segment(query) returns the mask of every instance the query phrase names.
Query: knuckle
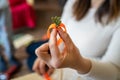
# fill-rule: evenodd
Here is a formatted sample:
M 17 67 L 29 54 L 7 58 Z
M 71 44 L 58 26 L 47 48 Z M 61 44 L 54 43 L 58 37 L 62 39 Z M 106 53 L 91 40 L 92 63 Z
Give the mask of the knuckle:
M 54 64 L 53 62 L 53 67 L 56 69 L 60 68 L 60 66 L 56 61 Z
M 37 48 L 35 51 L 35 54 L 38 54 L 39 52 Z
M 36 55 L 40 58 L 42 52 L 41 49 L 36 49 L 35 52 Z

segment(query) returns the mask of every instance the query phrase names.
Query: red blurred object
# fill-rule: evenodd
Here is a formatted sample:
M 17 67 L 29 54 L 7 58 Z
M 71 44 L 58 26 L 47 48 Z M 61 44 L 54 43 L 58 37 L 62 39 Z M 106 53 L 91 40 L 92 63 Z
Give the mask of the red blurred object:
M 7 80 L 10 80 L 12 74 L 17 70 L 17 66 L 13 65 L 15 66 L 11 66 L 5 73 L 6 77 L 7 75 Z
M 4 80 L 10 80 L 11 76 L 17 71 L 19 71 L 17 70 L 21 67 L 15 65 L 11 66 L 7 71 L 4 72 L 6 73 L 2 74 L 6 76 L 6 79 Z M 0 80 L 1 80 L 1 79 L 0 78 Z M 2 80 L 3 80 L 3 79 L 2 78 Z
M 10 6 L 11 11 L 12 15 L 13 28 L 14 30 L 18 29 L 22 27 L 26 27 L 33 28 L 35 27 L 35 12 L 33 8 L 31 8 L 33 7 L 29 5 L 26 0 L 9 0 Z

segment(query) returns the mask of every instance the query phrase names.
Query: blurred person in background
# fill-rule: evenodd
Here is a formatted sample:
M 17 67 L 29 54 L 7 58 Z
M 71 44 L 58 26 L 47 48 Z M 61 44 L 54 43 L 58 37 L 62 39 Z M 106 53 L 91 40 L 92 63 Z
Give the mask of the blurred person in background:
M 59 3 L 63 10 L 65 3 L 66 5 L 67 0 L 58 0 Z
M 52 30 L 51 35 L 49 42 L 44 44 L 37 49 L 36 50 L 36 54 L 38 57 L 34 63 L 33 70 L 42 75 L 46 73 L 45 69 L 46 65 L 49 67 L 47 73 L 50 74 L 56 69 L 62 68 L 62 79 L 65 80 L 119 80 L 120 78 L 120 27 L 120 0 L 67 0 L 62 16 L 62 22 L 66 25 L 67 31 L 67 33 L 62 30 L 61 28 L 55 29 Z M 58 48 L 57 44 L 57 40 L 56 37 L 58 33 L 63 40 L 63 42 Z M 49 53 L 50 50 L 50 55 Z
M 19 30 L 24 27 L 27 27 L 31 29 L 35 28 L 36 24 L 36 20 L 35 22 L 36 19 L 35 12 L 32 5 L 33 3 L 33 1 L 31 0 L 8 0 L 9 2 L 10 10 L 11 8 L 12 21 L 13 25 L 12 23 L 13 29 L 14 31 Z
M 13 54 L 14 52 L 14 48 L 12 44 L 12 26 L 11 13 L 9 7 L 9 5 L 8 0 L 0 0 L 0 45 L 3 47 L 0 51 L 1 52 L 3 53 L 0 53 L 1 54 L 5 54 L 3 55 L 7 58 L 5 59 L 4 57 L 0 57 L 3 59 L 0 59 L 0 72 L 6 72 L 8 69 L 7 64 L 5 64 L 6 62 L 6 60 L 8 60 L 9 68 L 10 69 L 12 70 L 11 73 L 17 70 L 17 69 L 20 65 L 18 61 L 14 58 Z

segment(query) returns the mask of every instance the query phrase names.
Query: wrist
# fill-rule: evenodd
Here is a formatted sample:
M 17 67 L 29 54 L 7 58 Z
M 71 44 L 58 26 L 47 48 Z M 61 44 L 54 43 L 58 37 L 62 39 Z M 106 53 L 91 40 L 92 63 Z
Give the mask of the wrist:
M 86 58 L 80 58 L 78 62 L 78 65 L 74 68 L 81 74 L 85 74 L 89 72 L 92 66 L 92 64 L 90 60 Z

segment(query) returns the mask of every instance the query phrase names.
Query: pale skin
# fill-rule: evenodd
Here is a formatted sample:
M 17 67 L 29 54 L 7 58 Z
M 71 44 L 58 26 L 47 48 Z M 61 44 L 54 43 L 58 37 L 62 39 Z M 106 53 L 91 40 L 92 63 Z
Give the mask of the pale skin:
M 92 66 L 90 59 L 84 58 L 84 57 L 80 55 L 80 51 L 78 49 L 72 41 L 68 34 L 65 32 L 60 28 L 56 29 L 53 29 L 50 36 L 51 36 L 49 42 L 44 44 L 38 48 L 36 50 L 36 54 L 38 57 L 34 63 L 33 68 L 34 71 L 41 75 L 45 74 L 46 72 L 50 75 L 55 70 L 53 69 L 64 68 L 70 68 L 74 69 L 79 72 L 79 73 L 84 74 L 89 72 Z M 62 54 L 58 47 L 57 43 L 57 39 L 56 37 L 58 33 L 59 35 L 62 39 L 65 46 L 64 51 L 63 49 Z M 92 3 L 92 7 L 98 8 L 104 0 L 92 0 L 91 5 Z M 48 66 L 48 70 L 46 71 L 45 67 L 46 65 Z M 50 50 L 50 55 L 49 53 Z

